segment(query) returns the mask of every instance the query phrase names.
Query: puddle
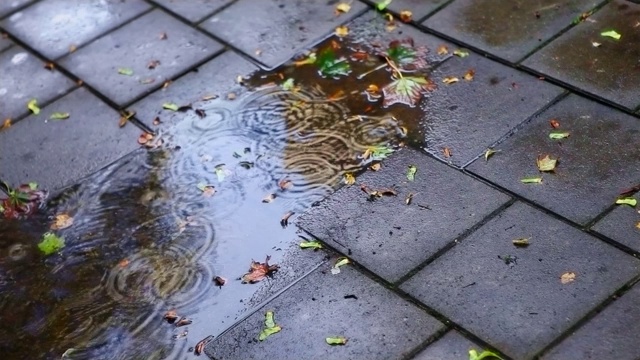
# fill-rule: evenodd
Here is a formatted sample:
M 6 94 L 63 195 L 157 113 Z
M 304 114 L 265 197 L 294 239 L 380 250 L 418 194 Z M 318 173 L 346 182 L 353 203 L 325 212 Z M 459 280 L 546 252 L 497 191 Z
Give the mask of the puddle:
M 380 63 L 377 57 L 352 62 L 351 74 L 338 80 L 319 77 L 317 67 L 287 65 L 269 72 L 259 71 L 246 80 L 249 93 L 237 99 L 233 110 L 224 106 L 224 101 L 214 101 L 196 106 L 207 114 L 202 119 L 191 110 L 181 115 L 181 121 L 162 130 L 164 143 L 160 149 L 138 150 L 59 194 L 50 201 L 44 213 L 25 221 L 0 221 L 0 287 L 3 293 L 0 308 L 4 322 L 0 325 L 0 344 L 8 357 L 60 358 L 64 352 L 67 359 L 156 359 L 192 357 L 189 348 L 208 335 L 221 333 L 250 309 L 294 279 L 323 261 L 324 255 L 296 248 L 299 241 L 295 226 L 282 227 L 281 216 L 293 211 L 292 224 L 301 212 L 336 189 L 348 172 L 357 173 L 367 168 L 372 159 L 362 156 L 373 147 L 396 147 L 406 144 L 420 145 L 423 138 L 418 123 L 420 107 L 396 106 L 386 109 L 362 92 L 363 85 L 389 83 L 390 71 L 382 68 L 359 81 L 358 77 Z M 59 256 L 41 257 L 36 245 L 49 225 L 48 217 L 64 212 L 75 218 L 72 227 L 56 232 L 67 241 Z M 252 259 L 263 261 L 267 254 L 284 267 L 273 278 L 251 286 L 236 279 L 246 272 Z M 179 328 L 162 321 L 163 313 L 172 309 L 193 320 L 193 324 Z M 343 44 L 336 50 L 338 57 L 352 55 L 362 44 Z M 288 78 L 295 79 L 296 91 L 283 90 L 281 84 Z M 214 186 L 215 195 L 205 197 L 197 184 Z M 216 276 L 227 278 L 227 284 L 219 289 L 211 280 Z M 331 37 L 318 48 L 336 47 L 337 41 Z M 261 202 L 268 194 L 276 194 L 272 203 Z M 283 191 L 278 183 L 290 183 Z

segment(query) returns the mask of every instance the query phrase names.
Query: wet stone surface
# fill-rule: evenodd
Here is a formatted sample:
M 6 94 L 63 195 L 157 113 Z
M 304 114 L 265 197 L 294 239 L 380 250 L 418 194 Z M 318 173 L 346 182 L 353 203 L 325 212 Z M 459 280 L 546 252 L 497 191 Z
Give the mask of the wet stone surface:
M 13 45 L 12 41 L 7 37 L 1 34 L 0 35 L 0 52 L 1 52 L 7 49 L 11 46 Z
M 153 123 L 156 116 L 162 122 L 160 126 L 164 128 L 184 118 L 184 113 L 163 109 L 163 103 L 173 103 L 179 106 L 191 104 L 194 109 L 204 109 L 214 107 L 233 108 L 239 101 L 229 100 L 230 93 L 239 98 L 246 89 L 237 82 L 237 76 L 245 76 L 256 70 L 256 66 L 235 53 L 227 51 L 199 67 L 197 72 L 193 71 L 171 83 L 167 88 L 159 90 L 132 105 L 130 109 L 136 111 L 136 117 L 152 128 L 157 126 Z M 215 98 L 208 100 L 204 100 L 211 97 Z
M 635 24 L 640 13 L 640 6 L 627 1 L 613 1 L 529 58 L 522 64 L 543 74 L 557 79 L 630 109 L 634 109 L 640 105 L 640 89 L 637 85 L 640 81 L 640 66 L 638 62 L 640 55 L 640 34 Z M 604 36 L 600 33 L 614 29 L 622 37 L 618 40 Z M 594 42 L 600 44 L 597 48 Z
M 499 151 L 487 161 L 483 158 L 477 160 L 467 169 L 477 174 L 578 223 L 585 224 L 614 203 L 620 191 L 636 185 L 640 171 L 640 148 L 634 146 L 640 133 L 640 124 L 636 118 L 576 95 L 571 95 L 537 116 L 521 130 L 496 147 Z M 536 163 L 537 157 L 548 155 L 559 160 L 554 173 L 539 173 Z M 551 140 L 548 135 L 553 131 L 569 131 L 569 138 L 558 140 Z M 524 184 L 521 179 L 538 175 L 543 179 L 541 184 Z M 550 119 L 556 119 L 561 126 L 554 130 L 550 124 Z
M 11 13 L 14 12 L 21 7 L 26 5 L 32 2 L 34 2 L 34 0 L 6 0 L 0 2 L 0 17 L 2 17 L 6 16 Z
M 188 1 L 180 0 L 155 0 L 155 2 L 163 6 L 173 12 L 185 18 L 191 22 L 196 23 L 201 21 L 223 7 L 232 2 L 232 0 L 192 0 Z
M 13 125 L 7 130 L 0 132 L 0 162 L 11 165 L 10 170 L 4 167 L 0 177 L 15 186 L 28 180 L 37 182 L 44 188 L 51 190 L 58 189 L 94 172 L 139 147 L 136 141 L 140 131 L 131 124 L 123 129 L 118 128 L 118 113 L 84 89 L 80 88 L 43 108 L 38 116 L 32 115 Z M 70 113 L 69 119 L 64 120 L 49 120 L 53 112 Z
M 50 59 L 56 59 L 70 52 L 71 47 L 77 47 L 121 24 L 150 8 L 143 0 L 129 0 L 125 2 L 118 0 L 109 0 L 100 2 L 77 0 L 48 0 L 37 3 L 23 10 L 0 22 L 2 27 L 40 53 Z
M 640 314 L 640 304 L 637 300 L 640 296 L 640 285 L 635 285 L 631 290 L 616 300 L 589 322 L 585 324 L 540 359 L 547 360 L 576 359 L 636 359 L 640 357 L 640 350 L 637 345 L 637 335 L 640 330 L 640 324 L 637 319 Z
M 434 11 L 447 2 L 447 0 L 395 0 L 388 5 L 386 9 L 394 12 L 398 14 L 403 11 L 407 10 L 412 12 L 412 18 L 414 22 L 423 18 Z
M 70 71 L 121 106 L 161 85 L 167 80 L 185 71 L 190 67 L 221 50 L 223 46 L 198 31 L 188 27 L 174 18 L 159 10 L 155 10 L 82 48 L 62 59 L 61 63 Z M 123 71 L 131 70 L 131 75 L 119 74 Z M 163 39 L 163 32 L 167 37 Z
M 530 358 L 588 312 L 603 301 L 640 271 L 640 263 L 632 257 L 590 236 L 522 203 L 516 203 L 480 228 L 463 241 L 402 285 L 404 290 L 513 358 L 520 359 Z M 511 242 L 520 238 L 529 238 L 530 246 L 517 249 Z M 560 277 L 567 272 L 575 272 L 575 281 L 562 285 Z M 510 264 L 504 260 L 508 255 L 511 259 Z
M 72 81 L 56 70 L 51 71 L 44 68 L 45 63 L 21 47 L 15 46 L 0 54 L 0 95 L 0 115 L 1 119 L 10 118 L 15 120 L 29 113 L 27 105 L 31 99 L 36 99 L 40 105 L 65 93 L 75 85 Z
M 471 53 L 468 57 L 462 58 L 455 56 L 438 68 L 431 77 L 439 88 L 428 95 L 422 106 L 423 112 L 420 124 L 425 140 L 425 147 L 429 152 L 445 161 L 449 161 L 458 166 L 462 166 L 484 152 L 492 144 L 509 133 L 513 129 L 562 93 L 562 89 L 478 55 Z M 460 81 L 448 85 L 442 82 L 448 77 L 456 77 Z M 472 81 L 465 80 L 464 76 L 471 70 L 475 71 Z M 444 148 L 449 148 L 450 157 L 445 156 Z
M 582 13 L 592 9 L 603 1 L 566 0 L 558 1 L 554 0 L 532 1 L 526 0 L 506 1 L 484 0 L 480 1 L 468 0 L 459 0 L 452 3 L 427 20 L 424 24 L 428 27 L 461 41 L 469 45 L 515 63 L 534 50 L 562 30 L 570 26 L 573 20 Z
M 359 272 L 350 266 L 343 266 L 340 274 L 334 275 L 329 271 L 330 265 L 325 264 L 233 328 L 207 345 L 205 352 L 213 359 L 253 359 L 282 358 L 303 359 L 312 354 L 314 358 L 331 359 L 371 358 L 398 359 L 441 329 L 444 325 Z M 275 313 L 275 323 L 283 329 L 261 342 L 256 339 L 264 327 L 265 314 L 269 309 Z M 346 346 L 330 346 L 325 341 L 325 337 L 344 336 L 349 340 Z M 393 323 L 393 331 L 389 330 Z
M 307 46 L 327 35 L 332 33 L 337 26 L 347 22 L 364 10 L 366 6 L 358 1 L 351 2 L 351 9 L 348 13 L 336 15 L 335 10 L 336 3 L 330 2 L 292 2 L 284 0 L 267 0 L 257 3 L 251 0 L 240 0 L 201 24 L 202 28 L 228 42 L 246 54 L 269 67 L 274 67 L 284 62 Z M 243 37 L 238 37 L 237 33 L 242 33 Z
M 416 355 L 413 359 L 418 360 L 456 360 L 467 359 L 469 356 L 469 350 L 472 349 L 480 350 L 482 347 L 473 343 L 454 330 L 452 330 L 443 337 L 427 347 L 426 349 Z
M 592 229 L 640 253 L 640 214 L 637 207 L 633 207 L 626 205 L 618 205 L 614 210 L 594 225 Z M 635 194 L 634 198 L 640 203 L 640 194 Z
M 414 150 L 404 149 L 383 162 L 381 170 L 367 173 L 357 178 L 357 183 L 339 190 L 333 195 L 312 208 L 298 220 L 297 224 L 316 238 L 321 239 L 388 281 L 393 283 L 424 261 L 508 200 L 507 196 Z M 371 201 L 359 185 L 365 185 L 372 190 L 383 188 L 394 188 L 398 195 L 386 197 Z M 408 181 L 406 176 L 408 165 L 414 165 L 418 168 L 414 181 Z M 414 194 L 410 205 L 406 205 L 405 200 L 410 193 Z

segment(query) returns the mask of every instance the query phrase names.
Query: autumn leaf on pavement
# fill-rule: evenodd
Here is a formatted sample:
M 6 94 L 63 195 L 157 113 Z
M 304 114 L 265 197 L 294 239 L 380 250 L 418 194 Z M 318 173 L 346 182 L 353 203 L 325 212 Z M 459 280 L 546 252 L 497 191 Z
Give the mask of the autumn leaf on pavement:
M 634 198 L 628 197 L 626 198 L 620 198 L 616 200 L 616 204 L 621 205 L 628 205 L 632 207 L 635 207 L 637 204 L 637 200 Z
M 269 261 L 271 257 L 267 256 L 264 263 L 257 262 L 252 260 L 249 272 L 242 276 L 242 283 L 249 283 L 251 284 L 259 282 L 267 276 L 271 275 L 279 269 L 279 265 L 269 265 L 268 261 Z
M 327 337 L 325 340 L 328 345 L 345 345 L 348 341 L 348 339 L 344 337 L 340 336 L 338 337 Z
M 446 45 L 440 45 L 437 49 L 437 54 L 440 55 L 448 55 L 449 53 L 449 51 Z
M 443 78 L 442 82 L 448 85 L 455 83 L 459 81 L 459 78 L 451 76 L 447 76 Z
M 535 183 L 536 184 L 542 183 L 542 178 L 538 176 L 534 177 L 530 177 L 522 178 L 520 181 L 525 184 Z
M 134 72 L 133 71 L 132 69 L 128 68 L 118 68 L 118 74 L 128 76 L 132 76 Z
M 396 103 L 400 103 L 408 105 L 411 107 L 415 107 L 423 94 L 431 89 L 432 84 L 425 77 L 412 77 L 406 76 L 397 79 L 382 88 L 384 97 L 383 106 L 386 107 Z
M 488 149 L 487 148 L 484 155 L 485 161 L 488 161 L 489 158 L 497 152 L 500 150 Z
M 605 31 L 601 33 L 601 36 L 613 38 L 613 39 L 618 40 L 621 38 L 621 35 L 617 32 L 614 30 L 608 30 L 610 31 Z
M 213 335 L 209 335 L 202 340 L 198 342 L 194 348 L 194 354 L 198 356 L 202 354 L 206 345 L 214 339 L 214 337 Z
M 175 111 L 177 111 L 179 107 L 177 104 L 173 103 L 165 103 L 162 105 L 163 109 L 165 109 Z
M 324 248 L 323 247 L 321 243 L 317 241 L 304 241 L 300 243 L 300 248 L 305 249 L 310 248 L 315 250 L 320 249 Z
M 453 51 L 453 55 L 455 55 L 459 57 L 464 58 L 470 55 L 469 54 L 467 51 L 466 51 L 459 49 Z
M 463 75 L 464 80 L 468 81 L 472 81 L 475 75 L 475 71 L 474 69 L 470 69 Z
M 37 100 L 36 99 L 32 99 L 28 102 L 27 107 L 34 115 L 38 115 L 40 113 L 40 109 L 37 104 Z
M 263 341 L 270 336 L 281 331 L 281 327 L 275 323 L 274 315 L 273 311 L 270 310 L 265 313 L 264 328 L 260 333 L 258 339 L 259 341 Z
M 407 23 L 411 22 L 412 21 L 412 17 L 413 15 L 411 11 L 407 10 L 404 10 L 400 12 L 400 18 L 402 22 Z
M 479 355 L 475 349 L 471 349 L 470 351 L 469 349 L 469 360 L 476 360 L 493 359 L 497 359 L 502 360 L 502 358 L 498 355 L 497 354 L 487 350 L 482 351 Z
M 264 322 L 265 328 L 273 328 L 278 325 L 275 324 L 274 312 L 270 310 L 265 313 L 265 320 Z
M 549 133 L 549 138 L 555 140 L 568 138 L 570 135 L 570 133 L 566 131 L 553 131 Z
M 350 263 L 350 260 L 346 257 L 341 257 L 337 259 L 335 263 L 331 269 L 331 273 L 335 275 L 340 273 L 341 272 L 340 267 L 344 266 Z
M 575 281 L 576 277 L 576 274 L 573 272 L 566 272 L 561 275 L 560 280 L 562 284 L 567 284 L 572 282 Z
M 380 0 L 376 5 L 376 9 L 379 11 L 383 11 L 393 0 Z
M 204 183 L 199 183 L 197 186 L 197 188 L 201 191 L 205 197 L 210 197 L 214 195 L 216 191 L 214 186 Z
M 344 37 L 348 35 L 349 31 L 348 27 L 346 26 L 338 26 L 335 30 L 335 35 L 339 37 Z
M 336 7 L 336 13 L 346 13 L 350 11 L 351 7 L 352 6 L 348 3 L 347 3 L 341 2 L 343 3 L 339 3 Z
M 536 159 L 536 163 L 539 170 L 539 171 L 544 172 L 550 172 L 554 171 L 556 166 L 557 166 L 557 159 L 552 159 L 549 154 L 544 156 L 540 156 Z
M 527 247 L 529 244 L 529 239 L 531 238 L 518 238 L 520 239 L 516 239 L 512 240 L 513 245 L 519 247 Z
M 64 120 L 69 118 L 70 117 L 70 113 L 66 112 L 55 112 L 50 115 L 49 119 L 54 120 Z
M 263 341 L 268 338 L 268 337 L 281 331 L 281 327 L 280 326 L 276 326 L 272 328 L 267 328 L 262 330 L 259 335 L 258 339 L 259 341 Z
M 67 228 L 73 224 L 73 217 L 72 217 L 65 213 L 57 214 L 54 218 L 54 222 L 51 224 L 50 229 L 53 230 L 58 230 Z
M 414 165 L 409 165 L 407 171 L 406 176 L 409 181 L 413 181 L 415 180 L 415 176 L 417 172 L 417 167 Z
M 344 174 L 344 178 L 343 180 L 346 185 L 350 185 L 354 184 L 356 180 L 354 175 L 351 173 L 346 173 Z

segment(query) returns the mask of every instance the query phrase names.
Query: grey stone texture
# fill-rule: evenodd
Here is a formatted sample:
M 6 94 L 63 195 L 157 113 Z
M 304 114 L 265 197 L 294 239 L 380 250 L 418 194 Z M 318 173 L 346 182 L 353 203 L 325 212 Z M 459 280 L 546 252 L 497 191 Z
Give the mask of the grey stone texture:
M 193 23 L 196 23 L 201 21 L 223 7 L 231 3 L 233 0 L 157 0 L 153 0 L 157 3 L 183 17 Z
M 0 17 L 4 17 L 10 14 L 15 12 L 22 7 L 25 6 L 30 3 L 34 2 L 36 0 L 5 0 L 0 2 Z
M 617 205 L 612 211 L 594 225 L 592 229 L 626 246 L 635 251 L 640 252 L 640 214 L 638 211 L 639 207 L 632 207 L 626 204 Z M 635 194 L 634 198 L 640 203 L 640 194 Z
M 468 359 L 469 355 L 469 350 L 474 349 L 481 353 L 483 348 L 479 346 L 467 339 L 458 332 L 454 330 L 451 331 L 421 352 L 416 355 L 413 359 L 416 360 L 461 360 Z

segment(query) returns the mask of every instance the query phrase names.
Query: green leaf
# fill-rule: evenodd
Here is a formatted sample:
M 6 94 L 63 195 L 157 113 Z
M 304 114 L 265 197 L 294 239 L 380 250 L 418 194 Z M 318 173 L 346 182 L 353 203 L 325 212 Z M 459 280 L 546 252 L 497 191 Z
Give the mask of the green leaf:
M 315 250 L 316 249 L 322 249 L 323 247 L 321 243 L 317 241 L 304 241 L 300 243 L 300 246 L 302 249 L 311 248 Z
M 133 70 L 129 68 L 118 68 L 118 74 L 129 76 L 133 75 Z
M 224 164 L 220 164 L 215 167 L 215 171 L 217 178 L 219 182 L 223 182 L 226 176 L 226 172 L 224 169 Z
M 382 11 L 394 0 L 385 0 L 378 2 L 376 5 L 376 7 L 378 11 Z
M 49 119 L 54 120 L 64 120 L 69 118 L 70 117 L 70 113 L 66 112 L 55 112 L 51 114 Z
M 539 156 L 536 160 L 537 166 L 540 172 L 549 172 L 554 171 L 555 168 L 557 164 L 557 159 L 552 159 L 549 155 L 545 155 L 544 157 Z
M 466 51 L 459 49 L 457 49 L 453 51 L 453 55 L 455 55 L 459 57 L 464 58 L 470 55 L 469 54 L 467 51 Z
M 340 59 L 336 58 L 335 52 L 331 48 L 327 48 L 320 52 L 317 59 L 316 63 L 318 66 L 320 72 L 323 76 L 327 76 L 336 77 L 342 75 L 348 75 L 350 71 L 350 65 L 345 59 L 341 58 Z
M 282 85 L 283 90 L 287 91 L 291 91 L 294 90 L 295 87 L 294 80 L 293 78 L 290 78 L 286 80 Z
M 51 232 L 48 232 L 43 235 L 42 241 L 38 244 L 38 248 L 46 255 L 49 255 L 58 251 L 65 246 L 64 238 L 58 236 Z
M 470 351 L 469 349 L 469 360 L 482 360 L 486 358 L 494 358 L 502 360 L 502 358 L 498 355 L 490 351 L 486 350 L 485 350 L 480 354 L 478 355 L 477 351 L 475 349 L 471 349 Z
M 610 31 L 605 31 L 601 33 L 601 36 L 609 37 L 615 39 L 615 40 L 619 40 L 621 38 L 621 34 L 618 33 L 614 30 L 608 30 Z
M 263 341 L 269 337 L 270 336 L 281 331 L 281 327 L 276 325 L 277 326 L 275 326 L 271 328 L 266 328 L 261 331 L 258 338 L 259 341 Z
M 163 108 L 169 110 L 176 111 L 180 108 L 179 107 L 177 104 L 173 103 L 164 103 L 163 106 Z
M 414 77 L 407 76 L 397 79 L 382 88 L 384 97 L 383 106 L 386 107 L 396 103 L 401 103 L 414 107 L 421 98 L 423 93 L 429 90 L 430 83 L 425 77 Z
M 331 270 L 331 273 L 335 275 L 340 273 L 340 267 L 346 265 L 350 263 L 350 260 L 346 257 L 341 257 L 337 259 L 335 264 L 334 265 Z
M 490 157 L 500 150 L 487 149 L 484 155 L 485 161 L 488 161 L 489 157 Z
M 35 182 L 29 182 L 28 185 L 30 189 L 30 190 L 34 191 L 37 190 L 38 186 L 39 185 Z
M 570 133 L 565 131 L 554 131 L 549 134 L 549 138 L 552 139 L 561 139 L 568 138 L 570 135 Z
M 542 178 L 540 177 L 525 177 L 527 178 L 522 178 L 520 181 L 523 183 L 527 184 L 528 183 L 542 183 Z
M 531 238 L 518 238 L 520 239 L 516 239 L 512 240 L 513 245 L 517 246 L 518 247 L 527 247 L 529 244 L 529 239 Z
M 274 318 L 274 312 L 272 311 L 267 311 L 265 315 L 265 321 L 264 323 L 267 329 L 273 328 L 276 327 L 275 321 Z
M 386 158 L 391 154 L 395 151 L 394 150 L 390 148 L 384 146 L 380 146 L 372 149 L 371 156 L 372 160 L 376 161 L 385 159 Z
M 348 339 L 344 337 L 340 336 L 338 337 L 327 337 L 325 340 L 327 344 L 332 345 L 344 345 L 347 343 Z
M 415 176 L 417 172 L 417 167 L 414 165 L 409 165 L 408 168 L 406 176 L 409 181 L 413 181 L 415 180 Z
M 38 115 L 40 113 L 40 109 L 37 104 L 37 100 L 36 99 L 32 99 L 28 102 L 27 107 L 34 115 Z
M 616 200 L 616 204 L 623 205 L 628 205 L 634 207 L 637 205 L 637 200 L 634 198 L 629 197 L 625 198 L 621 198 Z

